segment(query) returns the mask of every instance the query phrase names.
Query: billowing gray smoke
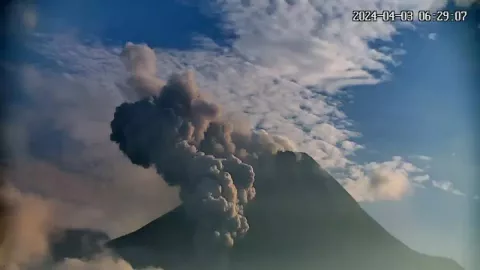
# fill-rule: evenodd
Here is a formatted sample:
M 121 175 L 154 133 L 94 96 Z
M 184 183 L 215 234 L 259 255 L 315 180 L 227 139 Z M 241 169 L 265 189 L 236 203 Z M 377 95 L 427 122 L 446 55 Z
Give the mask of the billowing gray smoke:
M 249 226 L 243 210 L 245 205 L 255 197 L 254 176 L 253 167 L 244 162 L 263 152 L 275 152 L 279 150 L 292 150 L 292 143 L 285 138 L 278 136 L 270 136 L 266 132 L 236 131 L 234 126 L 221 118 L 219 106 L 203 98 L 195 84 L 192 71 L 181 75 L 172 75 L 166 83 L 156 78 L 155 54 L 148 46 L 128 43 L 121 55 L 131 74 L 128 83 L 141 97 L 149 92 L 149 96 L 132 103 L 124 103 L 117 107 L 111 126 L 111 140 L 118 143 L 119 147 L 130 159 L 133 163 L 147 168 L 153 166 L 169 185 L 180 186 L 180 197 L 188 214 L 198 225 L 198 239 L 221 243 L 227 246 L 232 246 L 236 238 L 241 237 L 247 233 Z

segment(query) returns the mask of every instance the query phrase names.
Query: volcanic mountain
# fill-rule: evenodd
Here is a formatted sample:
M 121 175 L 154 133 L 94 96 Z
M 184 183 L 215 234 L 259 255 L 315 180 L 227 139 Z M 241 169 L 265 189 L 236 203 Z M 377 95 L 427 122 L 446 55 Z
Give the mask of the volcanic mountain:
M 195 255 L 194 238 L 195 224 L 189 219 L 184 207 L 180 206 L 134 232 L 108 242 L 108 246 L 138 269 L 150 266 L 159 266 L 166 270 L 186 269 L 261 270 L 271 269 L 282 270 L 306 270 L 310 269 L 333 270 L 459 270 L 463 268 L 450 259 L 428 256 L 414 251 L 392 236 L 364 211 L 336 180 L 325 171 L 308 154 L 285 151 L 268 157 L 260 158 L 255 165 L 257 197 L 244 209 L 250 225 L 249 232 L 232 247 L 209 253 L 200 259 Z

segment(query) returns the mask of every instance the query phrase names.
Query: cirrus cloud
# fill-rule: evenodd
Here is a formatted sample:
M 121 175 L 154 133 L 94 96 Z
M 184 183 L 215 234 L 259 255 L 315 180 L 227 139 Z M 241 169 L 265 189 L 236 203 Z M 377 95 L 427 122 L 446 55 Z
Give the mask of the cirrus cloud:
M 433 180 L 432 182 L 432 186 L 441 190 L 451 193 L 455 195 L 461 196 L 465 196 L 465 193 L 455 188 L 453 182 L 449 181 L 437 181 Z

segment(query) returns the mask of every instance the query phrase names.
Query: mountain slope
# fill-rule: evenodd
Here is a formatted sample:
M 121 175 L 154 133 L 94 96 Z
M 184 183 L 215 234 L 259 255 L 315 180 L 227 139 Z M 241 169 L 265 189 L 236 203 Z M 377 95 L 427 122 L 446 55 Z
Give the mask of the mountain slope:
M 137 267 L 160 266 L 167 270 L 178 269 L 224 269 L 235 270 L 286 269 L 369 270 L 458 270 L 463 269 L 452 260 L 428 256 L 415 252 L 393 237 L 368 215 L 361 208 L 336 180 L 323 170 L 319 166 L 309 155 L 301 153 L 283 152 L 274 156 L 260 158 L 254 165 L 257 173 L 256 180 L 257 198 L 246 208 L 246 214 L 250 224 L 250 229 L 246 237 L 237 243 L 232 249 L 203 258 L 200 264 L 194 258 L 193 244 L 194 224 L 188 220 L 181 206 L 147 225 L 135 232 L 111 241 L 107 244 L 125 259 Z
M 50 242 L 50 250 L 52 255 L 52 259 L 57 262 L 61 261 L 66 258 L 90 258 L 101 252 L 104 244 L 108 242 L 110 238 L 107 234 L 101 231 L 86 229 L 67 229 L 52 235 Z

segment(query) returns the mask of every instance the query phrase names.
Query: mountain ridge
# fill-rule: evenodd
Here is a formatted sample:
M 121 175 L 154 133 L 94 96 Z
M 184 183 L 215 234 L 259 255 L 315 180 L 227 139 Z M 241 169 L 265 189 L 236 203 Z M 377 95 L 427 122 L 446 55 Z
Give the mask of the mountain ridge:
M 430 256 L 416 252 L 391 235 L 362 209 L 343 187 L 312 158 L 308 154 L 286 151 L 272 156 L 259 157 L 256 161 L 251 162 L 256 172 L 256 180 L 257 198 L 248 205 L 245 210 L 250 224 L 250 229 L 247 235 L 233 247 L 207 256 L 200 263 L 196 258 L 193 243 L 195 224 L 187 218 L 182 206 L 178 207 L 134 232 L 110 241 L 107 245 L 135 267 L 159 266 L 167 270 L 184 269 L 226 269 L 230 270 L 253 269 L 324 269 L 347 270 L 459 270 L 463 269 L 459 264 L 450 259 Z

